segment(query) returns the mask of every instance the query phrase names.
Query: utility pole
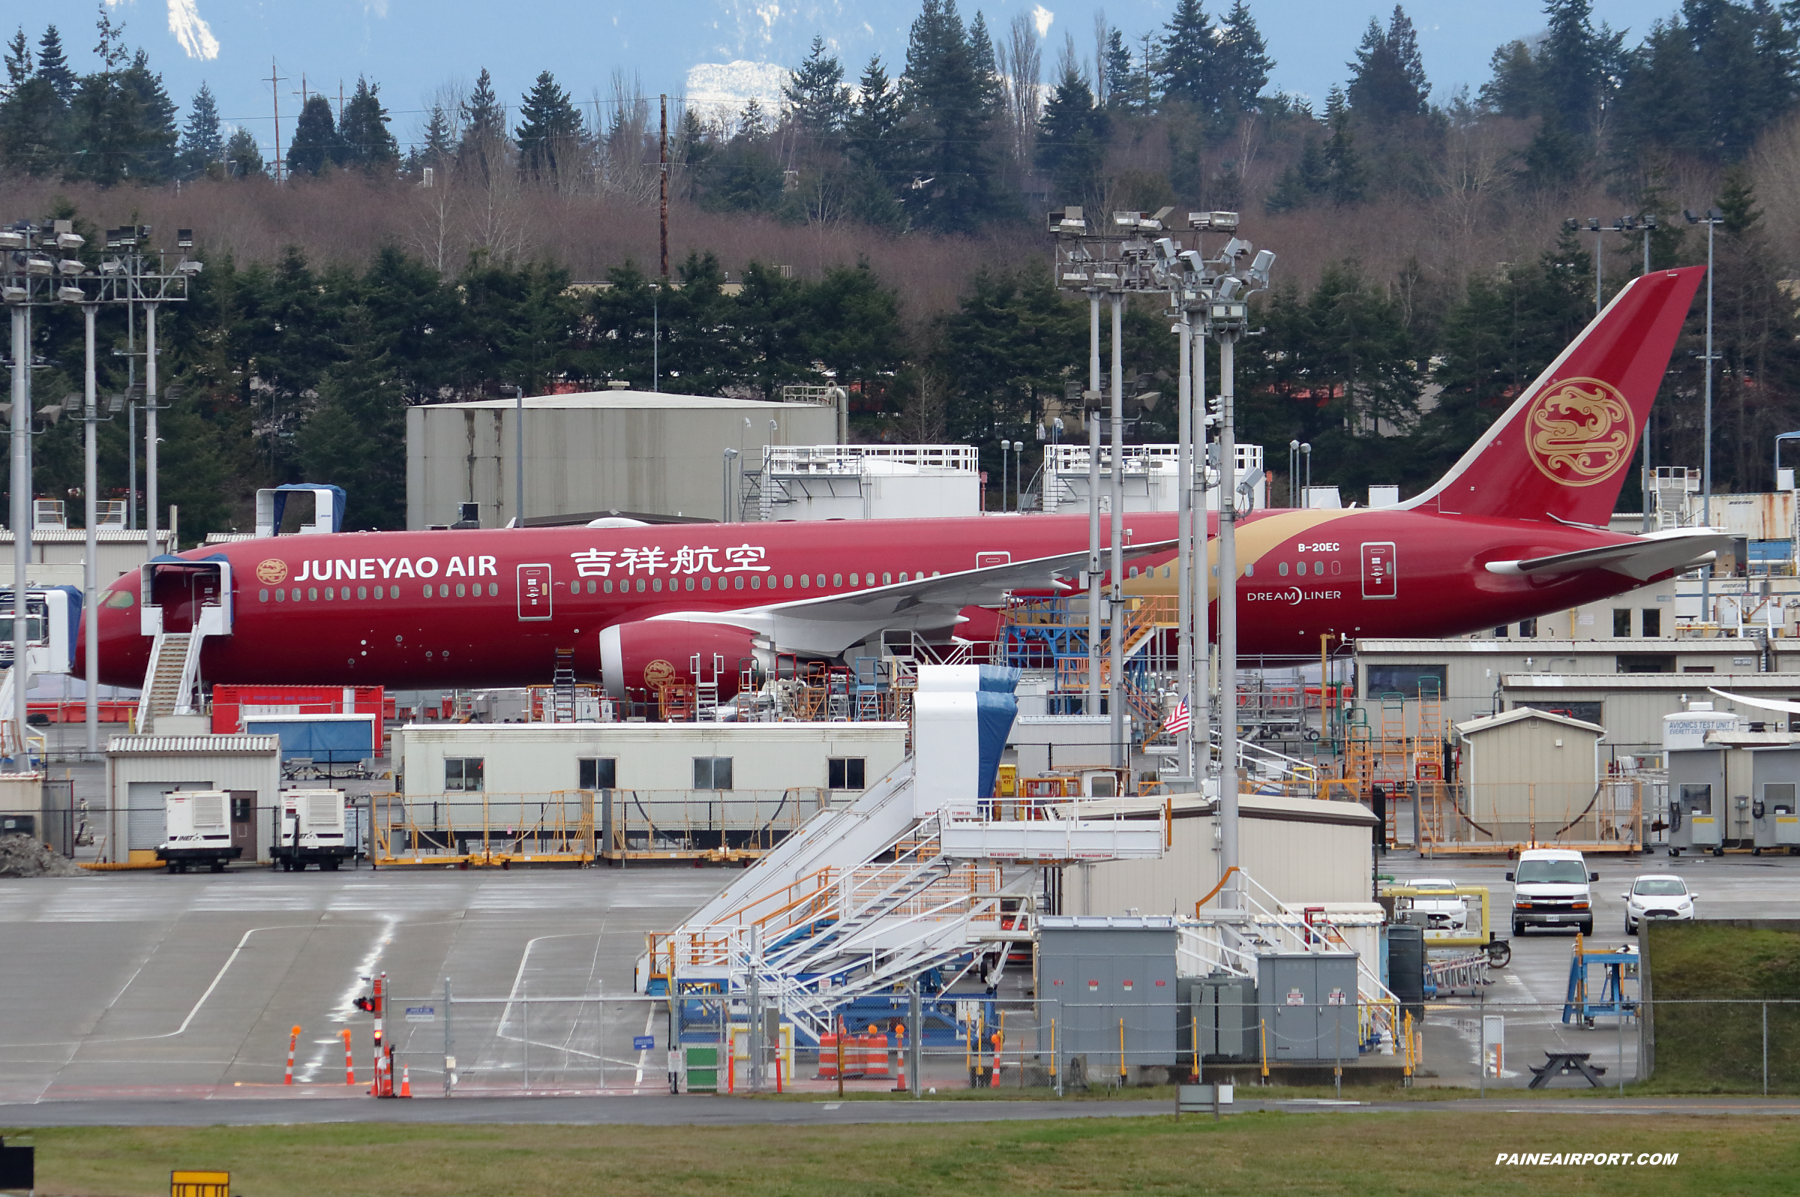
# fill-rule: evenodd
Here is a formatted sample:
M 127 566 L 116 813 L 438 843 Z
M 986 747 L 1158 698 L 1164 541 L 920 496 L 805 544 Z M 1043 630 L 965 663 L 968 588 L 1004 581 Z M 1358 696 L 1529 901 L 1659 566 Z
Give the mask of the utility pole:
M 1118 768 L 1129 769 L 1130 757 L 1125 728 L 1125 705 L 1123 701 L 1123 671 L 1124 601 L 1122 588 L 1124 523 L 1123 384 L 1122 321 L 1124 295 L 1115 293 L 1111 298 L 1111 464 L 1110 645 L 1110 676 L 1109 695 L 1114 764 Z
M 1088 465 L 1089 487 L 1088 623 L 1085 713 L 1090 717 L 1102 714 L 1099 695 L 1100 673 L 1098 662 L 1101 623 L 1100 486 L 1100 405 L 1102 397 L 1100 374 L 1100 295 L 1090 291 L 1090 386 L 1084 393 L 1084 417 L 1088 426 L 1090 452 Z
M 287 79 L 278 75 L 276 59 L 271 58 L 271 82 L 274 107 L 275 140 L 274 177 L 278 181 L 282 178 L 281 165 L 282 160 L 281 155 L 279 105 L 279 83 Z

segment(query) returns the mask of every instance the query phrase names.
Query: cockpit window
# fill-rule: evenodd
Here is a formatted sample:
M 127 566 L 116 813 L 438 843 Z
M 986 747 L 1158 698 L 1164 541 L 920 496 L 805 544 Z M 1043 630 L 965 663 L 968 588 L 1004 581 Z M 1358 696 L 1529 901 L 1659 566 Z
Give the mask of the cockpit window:
M 104 600 L 103 605 L 112 608 L 130 608 L 134 602 L 134 594 L 128 590 L 121 589 L 111 592 Z

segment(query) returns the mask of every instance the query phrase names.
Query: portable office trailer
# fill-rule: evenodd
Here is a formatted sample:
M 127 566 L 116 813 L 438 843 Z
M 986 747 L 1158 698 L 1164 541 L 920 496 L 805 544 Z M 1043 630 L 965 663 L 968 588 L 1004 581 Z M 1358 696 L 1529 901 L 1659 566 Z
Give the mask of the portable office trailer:
M 561 791 L 612 789 L 665 792 L 808 789 L 824 791 L 835 801 L 848 802 L 905 758 L 907 724 L 898 722 L 787 723 L 413 724 L 396 737 L 403 792 L 408 798 L 490 794 L 547 794 Z
M 1760 748 L 1752 751 L 1752 790 L 1753 852 L 1786 850 L 1790 855 L 1800 855 L 1800 806 L 1796 803 L 1800 794 L 1800 747 Z
M 122 735 L 109 739 L 106 754 L 106 809 L 102 821 L 106 839 L 98 845 L 103 862 L 154 864 L 157 850 L 169 839 L 164 798 L 171 791 L 233 791 L 233 827 L 247 824 L 251 829 L 244 860 L 266 861 L 273 830 L 273 811 L 280 789 L 280 742 L 276 736 L 186 736 Z

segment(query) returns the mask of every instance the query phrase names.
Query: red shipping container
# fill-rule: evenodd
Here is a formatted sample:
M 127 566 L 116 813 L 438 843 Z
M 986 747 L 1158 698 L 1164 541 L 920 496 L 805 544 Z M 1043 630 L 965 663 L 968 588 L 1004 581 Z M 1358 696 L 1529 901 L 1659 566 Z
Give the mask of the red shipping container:
M 392 719 L 394 704 L 381 687 L 347 687 L 283 685 L 221 685 L 214 686 L 212 694 L 212 729 L 215 734 L 237 734 L 243 729 L 243 715 L 371 713 L 381 719 Z

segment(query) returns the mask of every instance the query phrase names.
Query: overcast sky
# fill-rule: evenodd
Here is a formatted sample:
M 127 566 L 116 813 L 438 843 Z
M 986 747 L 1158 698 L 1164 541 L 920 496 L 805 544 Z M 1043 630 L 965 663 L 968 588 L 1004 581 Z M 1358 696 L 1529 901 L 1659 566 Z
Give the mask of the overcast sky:
M 203 79 L 209 83 L 227 120 L 251 129 L 266 146 L 273 141 L 271 60 L 279 65 L 283 134 L 291 129 L 303 80 L 309 90 L 352 89 L 359 74 L 378 82 L 403 145 L 415 137 L 432 96 L 446 84 L 470 85 L 483 65 L 491 71 L 502 99 L 513 105 L 539 72 L 548 68 L 579 100 L 606 99 L 614 70 L 638 77 L 649 94 L 695 91 L 766 88 L 775 72 L 705 70 L 706 64 L 762 63 L 791 68 L 802 58 L 814 33 L 822 34 L 855 76 L 871 54 L 880 54 L 896 74 L 919 0 L 638 0 L 530 0 L 506 5 L 434 0 L 105 0 L 132 46 L 144 46 L 183 110 Z M 1386 23 L 1392 6 L 1339 0 L 1253 0 L 1252 9 L 1277 64 L 1271 85 L 1321 100 L 1344 70 L 1371 15 Z M 1425 65 L 1440 101 L 1461 85 L 1479 88 L 1496 45 L 1543 30 L 1542 0 L 1414 0 L 1405 7 L 1418 29 Z M 1053 0 L 991 0 L 960 6 L 966 21 L 981 9 L 997 34 L 1021 11 L 1046 28 L 1046 70 L 1071 31 L 1083 56 L 1092 56 L 1095 5 L 1058 4 Z M 9 8 L 10 24 L 22 21 L 34 44 L 44 24 L 57 23 L 78 72 L 92 68 L 94 0 L 42 0 Z M 1173 0 L 1116 0 L 1104 6 L 1109 21 L 1131 38 L 1165 23 Z M 1676 4 L 1594 0 L 1595 19 L 1631 29 L 1633 41 Z M 1229 6 L 1222 0 L 1208 0 L 1209 13 Z

